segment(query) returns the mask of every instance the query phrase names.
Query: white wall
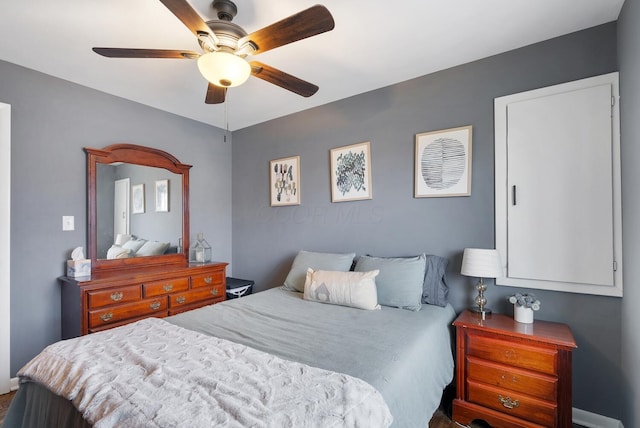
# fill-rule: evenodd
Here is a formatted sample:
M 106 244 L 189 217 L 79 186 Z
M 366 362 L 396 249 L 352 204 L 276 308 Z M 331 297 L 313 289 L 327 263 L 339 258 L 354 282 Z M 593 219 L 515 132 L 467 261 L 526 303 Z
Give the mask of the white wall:
M 8 104 L 0 103 L 0 394 L 9 392 L 10 386 L 10 193 L 11 171 L 10 118 L 11 110 Z

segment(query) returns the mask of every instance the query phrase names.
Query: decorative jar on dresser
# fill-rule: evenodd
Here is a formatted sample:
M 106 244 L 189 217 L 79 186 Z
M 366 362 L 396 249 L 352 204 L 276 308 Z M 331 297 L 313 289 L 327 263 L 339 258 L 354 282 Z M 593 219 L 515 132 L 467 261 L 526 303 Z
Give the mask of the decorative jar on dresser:
M 62 286 L 62 338 L 66 339 L 127 324 L 148 317 L 164 317 L 226 300 L 226 263 L 212 262 L 170 266 L 158 266 L 110 272 L 100 272 L 88 277 L 73 278 L 65 276 L 60 278 Z
M 572 351 L 577 346 L 568 325 L 537 320 L 531 324 L 518 323 L 508 316 L 497 314 L 487 315 L 485 321 L 477 314 L 465 311 L 455 320 L 457 349 L 456 364 L 456 397 L 453 403 L 453 419 L 466 426 L 475 420 L 483 420 L 495 428 L 527 428 L 560 427 L 567 428 L 572 426 Z

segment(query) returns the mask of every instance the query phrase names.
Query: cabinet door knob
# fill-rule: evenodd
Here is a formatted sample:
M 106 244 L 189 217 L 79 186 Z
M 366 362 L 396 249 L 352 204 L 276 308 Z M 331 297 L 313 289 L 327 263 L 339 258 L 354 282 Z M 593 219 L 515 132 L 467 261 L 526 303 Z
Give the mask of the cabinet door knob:
M 113 313 L 109 312 L 105 313 L 100 315 L 100 319 L 104 322 L 106 322 L 110 321 L 113 317 Z
M 154 302 L 150 304 L 150 308 L 153 310 L 156 310 L 160 308 L 161 304 L 160 302 Z
M 186 297 L 184 296 L 180 296 L 176 298 L 176 302 L 179 304 L 182 304 L 186 301 Z
M 123 293 L 121 292 L 113 292 L 110 296 L 111 300 L 114 301 L 120 301 L 123 297 Z
M 216 296 L 220 293 L 219 292 L 218 288 L 213 288 L 215 289 L 211 289 L 210 293 L 214 296 Z
M 509 397 L 503 397 L 500 395 L 498 395 L 498 399 L 501 404 L 506 408 L 511 409 L 513 409 L 519 406 L 519 400 L 513 400 Z
M 204 282 L 207 284 L 211 284 L 213 282 L 213 278 L 210 276 L 204 278 Z
M 172 290 L 173 290 L 173 285 L 169 283 L 163 286 L 163 290 L 166 292 L 168 292 Z

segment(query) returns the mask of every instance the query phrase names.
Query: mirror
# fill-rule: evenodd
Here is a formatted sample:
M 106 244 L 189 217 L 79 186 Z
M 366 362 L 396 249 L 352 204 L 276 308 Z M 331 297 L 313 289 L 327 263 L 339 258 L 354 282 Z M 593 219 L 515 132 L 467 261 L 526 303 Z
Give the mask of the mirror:
M 92 271 L 96 271 L 170 264 L 185 264 L 188 260 L 189 236 L 189 165 L 182 164 L 170 154 L 156 149 L 128 144 L 117 144 L 101 149 L 85 148 L 88 158 L 88 250 L 92 265 Z

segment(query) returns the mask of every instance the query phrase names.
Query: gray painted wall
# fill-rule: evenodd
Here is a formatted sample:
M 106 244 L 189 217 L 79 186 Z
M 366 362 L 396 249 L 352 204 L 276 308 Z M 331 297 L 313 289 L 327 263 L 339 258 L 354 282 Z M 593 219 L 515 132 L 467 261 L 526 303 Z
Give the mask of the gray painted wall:
M 212 247 L 215 260 L 231 261 L 231 144 L 223 142 L 223 130 L 93 90 L 8 63 L 0 61 L 0 101 L 12 105 L 11 245 L 11 372 L 13 377 L 19 368 L 49 344 L 60 339 L 60 290 L 56 278 L 65 273 L 65 262 L 71 249 L 79 245 L 86 246 L 86 165 L 85 146 L 100 148 L 115 143 L 125 142 L 154 147 L 167 151 L 184 163 L 194 165 L 190 172 L 191 222 L 192 240 L 198 232 L 203 232 Z M 62 215 L 75 215 L 75 232 L 62 232 Z
M 638 119 L 640 114 L 640 68 L 640 4 L 637 0 L 626 0 L 619 18 L 618 29 L 618 36 L 621 97 L 621 118 L 623 217 L 623 228 L 624 232 L 623 249 L 625 266 L 624 275 L 625 288 L 622 303 L 622 363 L 623 381 L 619 394 L 625 410 L 623 420 L 625 427 L 636 427 L 640 425 L 640 416 L 637 412 L 640 407 L 640 334 L 638 334 L 638 308 L 640 304 L 640 289 L 637 285 L 640 274 L 640 264 L 634 262 L 640 258 L 640 195 L 637 184 L 640 180 L 640 172 L 637 167 L 640 162 L 640 123 Z
M 493 99 L 500 96 L 610 72 L 617 70 L 616 41 L 616 23 L 611 23 L 419 78 L 234 132 L 233 155 L 233 255 L 235 276 L 256 280 L 256 289 L 261 290 L 282 284 L 295 254 L 299 249 L 381 255 L 408 255 L 424 252 L 446 256 L 450 261 L 448 269 L 453 306 L 459 311 L 471 305 L 473 280 L 459 275 L 462 250 L 466 247 L 494 248 L 494 202 Z M 543 304 L 536 318 L 569 323 L 580 347 L 574 352 L 574 407 L 616 418 L 621 418 L 620 394 L 623 376 L 620 360 L 620 321 L 621 299 L 565 293 L 538 291 Z M 464 125 L 473 125 L 472 193 L 470 197 L 413 199 L 414 138 L 416 133 Z M 329 149 L 370 140 L 372 157 L 372 200 L 331 204 L 330 200 Z M 301 155 L 301 206 L 270 208 L 269 203 L 268 165 L 271 159 Z M 511 313 L 506 297 L 516 289 L 490 285 L 488 292 L 489 306 L 500 312 Z

